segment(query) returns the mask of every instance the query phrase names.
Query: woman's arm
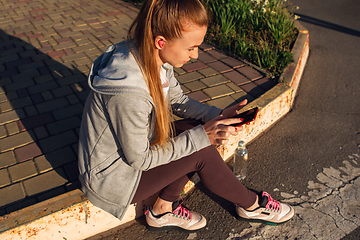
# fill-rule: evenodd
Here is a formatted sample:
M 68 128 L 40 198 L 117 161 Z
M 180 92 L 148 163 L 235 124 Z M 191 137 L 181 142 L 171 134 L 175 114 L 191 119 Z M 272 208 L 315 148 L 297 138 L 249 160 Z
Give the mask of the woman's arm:
M 210 145 L 210 142 L 205 131 L 201 125 L 184 132 L 173 139 L 173 141 L 167 143 L 165 149 L 157 149 L 150 146 L 151 138 L 155 122 L 152 101 L 149 96 L 146 97 L 142 94 L 125 93 L 112 96 L 107 105 L 108 118 L 109 118 L 116 138 L 124 154 L 128 164 L 137 169 L 144 171 L 155 167 L 181 158 Z
M 198 120 L 202 120 L 203 122 L 207 122 L 212 119 L 218 116 L 222 110 L 211 105 L 211 107 L 192 99 L 185 95 L 184 95 L 180 85 L 176 78 L 175 79 L 173 69 L 170 65 L 166 64 L 167 73 L 167 77 L 169 81 L 170 85 L 169 93 L 170 99 L 170 103 L 172 107 L 173 113 L 178 116 L 184 118 L 190 118 Z

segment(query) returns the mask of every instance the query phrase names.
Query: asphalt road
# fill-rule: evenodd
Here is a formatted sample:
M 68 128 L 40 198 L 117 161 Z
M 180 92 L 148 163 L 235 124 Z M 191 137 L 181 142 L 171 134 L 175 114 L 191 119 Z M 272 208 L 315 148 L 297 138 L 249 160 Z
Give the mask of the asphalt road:
M 356 154 L 360 155 L 360 83 L 359 79 L 360 71 L 359 65 L 360 59 L 360 2 L 356 0 L 292 0 L 293 6 L 300 6 L 296 12 L 300 17 L 300 23 L 310 31 L 310 53 L 294 106 L 293 110 L 267 132 L 258 138 L 249 145 L 250 162 L 248 177 L 244 183 L 248 187 L 260 190 L 266 190 L 278 199 L 284 199 L 283 193 L 295 194 L 305 196 L 310 192 L 308 181 L 316 181 L 325 168 L 332 169 L 341 169 L 344 165 L 344 160 L 351 160 Z M 118 229 L 109 236 L 99 235 L 97 239 L 240 239 L 237 234 L 246 229 L 250 230 L 256 227 L 247 223 L 238 221 L 234 218 L 235 214 L 233 205 L 213 195 L 201 186 L 186 199 L 186 205 L 190 208 L 203 214 L 208 220 L 207 228 L 195 234 L 188 234 L 176 232 L 153 233 L 146 230 L 142 219 L 125 229 Z M 343 239 L 360 239 L 360 232 L 358 228 Z M 319 239 L 332 239 L 325 235 L 312 234 Z M 322 219 L 313 219 L 312 224 L 316 225 Z M 328 208 L 332 208 L 332 202 L 328 201 Z M 353 160 L 352 165 L 359 167 Z M 241 239 L 245 239 L 251 235 L 246 235 Z

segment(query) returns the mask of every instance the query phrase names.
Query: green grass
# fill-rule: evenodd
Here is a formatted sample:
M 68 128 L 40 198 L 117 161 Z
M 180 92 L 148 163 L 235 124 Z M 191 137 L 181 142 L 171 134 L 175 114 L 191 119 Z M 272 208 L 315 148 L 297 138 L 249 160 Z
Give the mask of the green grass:
M 227 51 L 230 55 L 237 56 L 245 60 L 262 68 L 275 77 L 279 77 L 283 70 L 293 59 L 291 49 L 297 35 L 297 30 L 295 26 L 294 16 L 285 5 L 285 0 L 203 0 L 212 16 L 211 21 L 206 38 L 206 42 L 211 43 L 223 50 Z

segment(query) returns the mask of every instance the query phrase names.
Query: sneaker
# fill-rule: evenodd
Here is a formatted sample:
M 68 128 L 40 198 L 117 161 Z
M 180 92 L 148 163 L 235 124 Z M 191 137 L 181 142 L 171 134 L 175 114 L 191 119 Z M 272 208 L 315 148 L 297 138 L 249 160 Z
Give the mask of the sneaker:
M 173 212 L 169 212 L 159 215 L 157 215 L 153 212 L 151 207 L 145 211 L 146 220 L 148 229 L 154 231 L 170 230 L 175 229 L 188 232 L 193 232 L 201 229 L 206 226 L 206 219 L 200 214 L 189 210 L 181 205 L 183 201 L 178 201 L 173 203 Z
M 261 196 L 259 196 L 259 205 L 261 206 L 254 210 L 250 211 L 246 210 L 240 206 L 236 205 L 236 211 L 238 216 L 237 218 L 242 220 L 258 222 L 263 222 L 271 225 L 275 225 L 283 223 L 291 219 L 294 215 L 294 210 L 291 206 L 287 204 L 281 203 L 275 200 L 266 192 L 262 192 Z

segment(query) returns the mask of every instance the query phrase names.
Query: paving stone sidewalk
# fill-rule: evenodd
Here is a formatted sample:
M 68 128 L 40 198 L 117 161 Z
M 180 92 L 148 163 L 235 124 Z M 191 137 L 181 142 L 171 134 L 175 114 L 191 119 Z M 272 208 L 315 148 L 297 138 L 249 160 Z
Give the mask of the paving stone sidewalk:
M 77 162 L 78 135 L 83 107 L 89 90 L 86 79 L 92 63 L 107 47 L 126 38 L 128 28 L 139 10 L 127 2 L 103 0 L 0 0 L 0 216 L 20 209 L 69 191 L 79 188 Z M 174 70 L 185 93 L 191 97 L 207 104 L 223 108 L 246 98 L 251 101 L 257 98 L 276 84 L 242 61 L 231 58 L 207 44 L 202 44 L 198 59 Z

